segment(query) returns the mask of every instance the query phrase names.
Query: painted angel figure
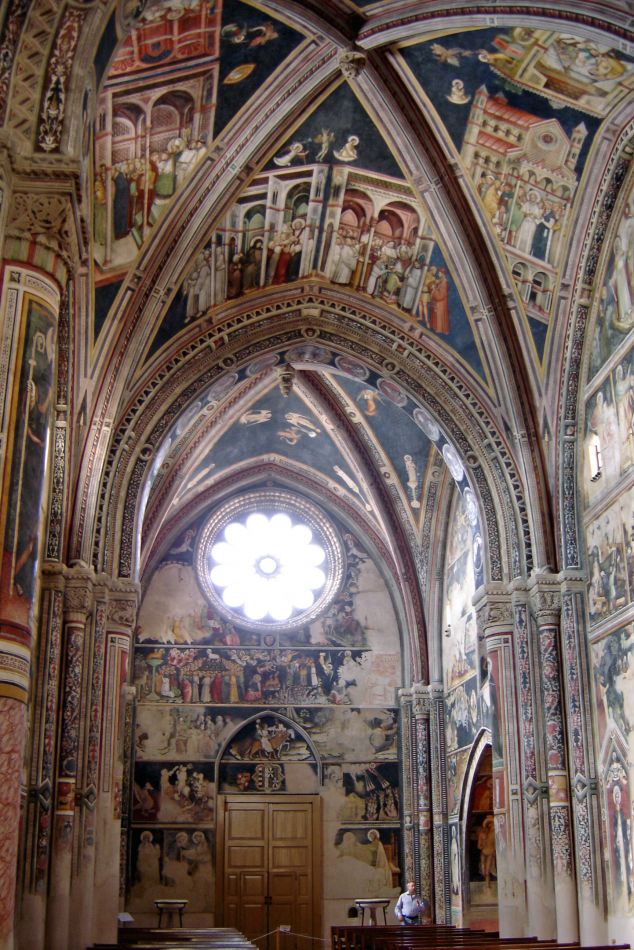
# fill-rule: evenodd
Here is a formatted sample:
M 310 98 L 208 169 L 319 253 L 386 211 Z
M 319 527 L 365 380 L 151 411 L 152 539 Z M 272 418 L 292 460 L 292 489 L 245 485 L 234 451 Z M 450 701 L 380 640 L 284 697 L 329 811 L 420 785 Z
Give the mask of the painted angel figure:
M 320 162 L 324 160 L 331 146 L 335 139 L 335 133 L 329 129 L 323 128 L 319 134 L 312 139 L 314 143 L 320 146 L 319 150 L 315 157 L 316 161 Z

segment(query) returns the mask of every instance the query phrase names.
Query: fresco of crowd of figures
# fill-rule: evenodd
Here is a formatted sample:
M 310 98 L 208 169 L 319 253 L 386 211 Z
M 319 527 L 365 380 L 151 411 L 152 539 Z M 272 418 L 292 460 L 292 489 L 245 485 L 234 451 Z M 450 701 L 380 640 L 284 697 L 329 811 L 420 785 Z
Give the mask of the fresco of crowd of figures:
M 396 691 L 401 682 L 399 639 L 396 619 L 385 584 L 362 546 L 350 543 L 344 585 L 326 613 L 308 626 L 286 632 L 256 632 L 239 627 L 217 615 L 200 592 L 193 563 L 192 539 L 200 525 L 184 531 L 154 572 L 140 607 L 134 658 L 134 680 L 137 692 L 129 854 L 130 866 L 128 908 L 133 913 L 151 912 L 155 898 L 177 895 L 189 898 L 191 912 L 212 914 L 214 893 L 214 834 L 217 793 L 319 794 L 323 802 L 324 837 L 326 850 L 324 893 L 327 900 L 398 894 L 401 865 L 399 846 L 400 801 Z
M 583 476 L 584 520 L 589 577 L 587 585 L 598 734 L 602 768 L 602 787 L 607 827 L 612 898 L 615 912 L 631 911 L 634 890 L 634 857 L 631 838 L 632 810 L 632 771 L 634 703 L 631 681 L 634 671 L 631 658 L 634 641 L 631 606 L 634 601 L 634 388 L 632 375 L 634 312 L 634 193 L 630 185 L 605 263 L 605 272 L 596 296 L 596 319 L 589 361 L 583 452 Z
M 425 210 L 406 183 L 390 147 L 346 82 L 305 117 L 214 229 L 196 257 L 154 341 L 155 348 L 189 322 L 213 311 L 214 307 L 265 286 L 286 283 L 312 272 L 381 300 L 447 341 L 472 364 L 480 362 L 473 333 L 448 265 Z M 599 127 L 634 87 L 634 62 L 626 54 L 592 41 L 552 31 L 516 27 L 508 33 L 493 28 L 456 33 L 402 46 L 398 54 L 419 100 L 432 107 L 466 169 L 495 238 L 500 243 L 526 313 L 538 357 L 543 355 L 575 198 Z M 105 314 L 120 281 L 148 235 L 195 172 L 213 142 L 254 92 L 303 38 L 296 30 L 239 0 L 171 0 L 161 7 L 150 7 L 115 56 L 100 98 L 99 120 L 95 132 L 94 247 L 98 324 Z

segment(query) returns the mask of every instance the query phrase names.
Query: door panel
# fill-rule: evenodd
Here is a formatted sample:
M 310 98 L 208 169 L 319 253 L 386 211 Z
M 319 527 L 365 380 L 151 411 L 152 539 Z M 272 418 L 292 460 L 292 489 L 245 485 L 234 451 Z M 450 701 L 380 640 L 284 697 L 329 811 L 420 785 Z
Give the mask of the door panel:
M 223 871 L 218 876 L 221 887 L 218 911 L 223 906 L 224 914 L 220 922 L 227 926 L 234 926 L 251 939 L 270 933 L 283 925 L 290 926 L 293 933 L 318 936 L 320 887 L 315 882 L 320 880 L 320 870 L 317 860 L 319 801 L 316 797 L 303 796 L 294 800 L 260 797 L 256 800 L 227 796 L 221 806 L 224 845 L 219 842 Z

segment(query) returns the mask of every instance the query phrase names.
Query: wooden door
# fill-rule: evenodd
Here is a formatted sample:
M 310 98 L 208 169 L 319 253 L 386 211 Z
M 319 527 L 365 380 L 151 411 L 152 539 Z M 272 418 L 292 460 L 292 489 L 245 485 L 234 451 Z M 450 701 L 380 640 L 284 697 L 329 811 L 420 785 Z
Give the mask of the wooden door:
M 251 939 L 270 933 L 285 925 L 290 927 L 292 933 L 319 937 L 321 885 L 319 807 L 319 796 L 220 796 L 217 823 L 218 843 L 217 908 L 216 919 L 218 924 L 235 927 Z M 294 945 L 288 938 L 284 938 L 285 949 Z

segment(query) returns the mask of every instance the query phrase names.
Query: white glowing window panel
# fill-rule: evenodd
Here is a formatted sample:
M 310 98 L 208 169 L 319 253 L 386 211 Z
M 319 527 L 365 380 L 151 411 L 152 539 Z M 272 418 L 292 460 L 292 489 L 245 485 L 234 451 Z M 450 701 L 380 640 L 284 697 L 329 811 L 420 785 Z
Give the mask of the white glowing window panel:
M 305 624 L 317 616 L 337 593 L 342 583 L 344 560 L 341 543 L 332 524 L 314 504 L 289 492 L 278 490 L 261 490 L 239 496 L 220 508 L 205 525 L 197 548 L 196 567 L 200 582 L 207 597 L 221 614 L 251 628 L 287 628 Z

